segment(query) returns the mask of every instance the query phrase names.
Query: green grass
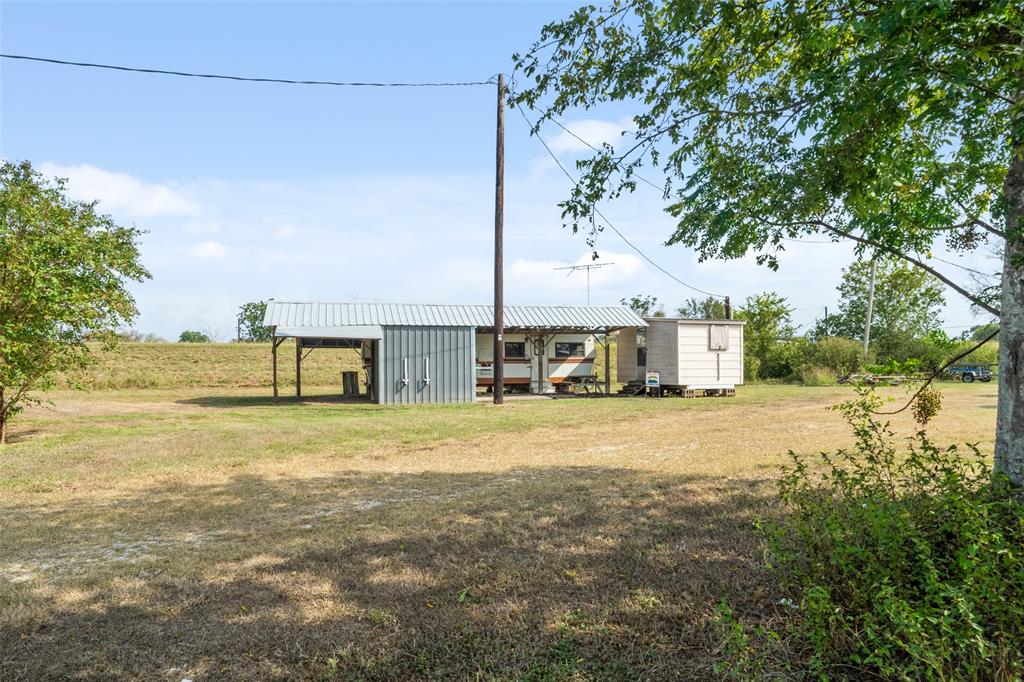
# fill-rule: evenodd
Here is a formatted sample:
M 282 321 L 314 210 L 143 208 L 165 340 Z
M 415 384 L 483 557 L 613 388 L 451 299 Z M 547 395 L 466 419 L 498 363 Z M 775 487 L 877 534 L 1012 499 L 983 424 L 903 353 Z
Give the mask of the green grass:
M 714 623 L 715 606 L 725 597 L 750 625 L 771 619 L 778 597 L 763 571 L 762 549 L 751 527 L 756 516 L 773 514 L 774 477 L 789 448 L 804 452 L 841 446 L 851 440 L 839 417 L 823 408 L 851 394 L 843 387 L 755 386 L 741 388 L 734 399 L 509 400 L 503 408 L 487 404 L 393 407 L 337 402 L 333 384 L 308 389 L 312 399 L 271 401 L 267 387 L 126 388 L 88 393 L 64 390 L 51 393 L 52 406 L 29 409 L 12 427 L 12 443 L 0 452 L 0 679 L 326 679 L 643 680 L 709 679 L 722 652 Z M 974 441 L 991 452 L 995 385 L 950 385 L 931 432 L 941 442 Z M 224 361 L 240 371 L 183 379 L 149 355 L 160 381 L 245 381 L 244 358 L 254 347 L 228 347 L 239 357 Z M 916 426 L 903 414 L 895 420 L 902 433 Z M 896 398 L 904 389 L 883 389 Z

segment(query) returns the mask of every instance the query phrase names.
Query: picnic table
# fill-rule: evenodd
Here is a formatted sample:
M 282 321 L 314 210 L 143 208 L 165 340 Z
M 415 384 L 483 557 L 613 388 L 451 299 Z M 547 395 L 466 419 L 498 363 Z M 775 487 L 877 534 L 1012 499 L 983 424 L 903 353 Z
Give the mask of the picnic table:
M 588 375 L 570 376 L 558 385 L 558 390 L 577 395 L 596 395 L 604 393 L 604 387 L 603 382 L 596 374 Z

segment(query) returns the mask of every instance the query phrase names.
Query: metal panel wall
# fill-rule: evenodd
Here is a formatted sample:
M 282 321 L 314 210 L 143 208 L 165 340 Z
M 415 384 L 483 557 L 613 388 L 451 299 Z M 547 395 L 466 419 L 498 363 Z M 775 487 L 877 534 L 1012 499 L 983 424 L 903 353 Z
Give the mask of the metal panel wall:
M 377 402 L 384 404 L 461 403 L 473 403 L 476 397 L 475 374 L 475 327 L 444 327 L 420 325 L 408 326 L 385 326 L 376 361 L 379 392 Z

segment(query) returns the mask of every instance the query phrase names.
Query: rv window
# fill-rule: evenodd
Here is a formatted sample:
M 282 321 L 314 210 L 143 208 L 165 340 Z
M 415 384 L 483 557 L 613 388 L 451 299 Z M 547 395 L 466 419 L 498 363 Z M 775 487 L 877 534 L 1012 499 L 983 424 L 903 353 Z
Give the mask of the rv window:
M 526 346 L 525 342 L 507 342 L 505 344 L 505 357 L 515 359 L 524 359 L 526 356 Z
M 559 358 L 576 357 L 581 357 L 586 355 L 585 344 L 581 342 L 555 342 L 555 357 Z

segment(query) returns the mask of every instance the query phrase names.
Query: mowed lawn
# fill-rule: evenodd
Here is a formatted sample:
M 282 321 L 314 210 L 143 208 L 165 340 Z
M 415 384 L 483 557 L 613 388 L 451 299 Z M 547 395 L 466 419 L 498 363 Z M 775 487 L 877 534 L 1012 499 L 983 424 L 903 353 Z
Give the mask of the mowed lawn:
M 852 389 L 750 385 L 732 399 L 510 400 L 503 408 L 486 405 L 391 408 L 318 399 L 272 403 L 265 388 L 158 388 L 53 393 L 53 406 L 32 408 L 13 427 L 12 444 L 0 451 L 0 680 L 80 679 L 215 680 L 309 679 L 654 680 L 714 678 L 713 665 L 723 655 L 713 613 L 724 598 L 747 623 L 773 619 L 779 596 L 765 570 L 753 520 L 777 514 L 774 479 L 790 448 L 803 453 L 849 444 L 849 430 L 827 406 L 852 396 Z M 930 429 L 939 443 L 974 442 L 991 453 L 997 396 L 994 384 L 946 385 L 943 410 Z M 909 436 L 916 427 L 905 413 L 893 420 Z

